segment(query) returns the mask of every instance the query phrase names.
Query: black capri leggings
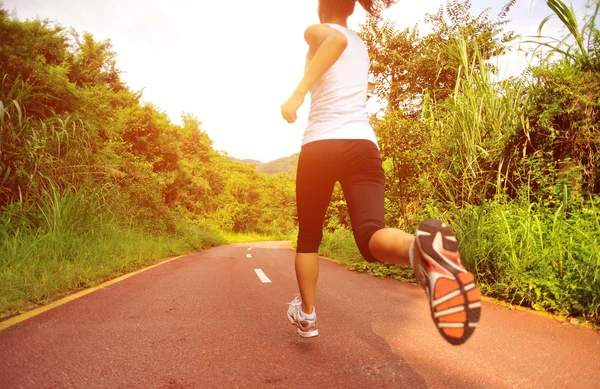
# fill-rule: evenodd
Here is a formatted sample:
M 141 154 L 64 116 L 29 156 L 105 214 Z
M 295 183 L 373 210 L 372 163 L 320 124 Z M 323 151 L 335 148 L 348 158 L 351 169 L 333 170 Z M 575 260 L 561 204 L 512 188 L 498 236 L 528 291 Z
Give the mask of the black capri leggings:
M 342 187 L 350 215 L 355 241 L 361 253 L 368 262 L 377 261 L 369 249 L 369 242 L 373 234 L 384 227 L 384 189 L 385 179 L 379 150 L 373 142 L 366 140 L 320 140 L 303 145 L 299 158 L 296 181 L 296 194 L 299 229 L 297 253 L 317 253 L 321 242 L 324 216 L 329 205 L 335 183 L 339 181 Z

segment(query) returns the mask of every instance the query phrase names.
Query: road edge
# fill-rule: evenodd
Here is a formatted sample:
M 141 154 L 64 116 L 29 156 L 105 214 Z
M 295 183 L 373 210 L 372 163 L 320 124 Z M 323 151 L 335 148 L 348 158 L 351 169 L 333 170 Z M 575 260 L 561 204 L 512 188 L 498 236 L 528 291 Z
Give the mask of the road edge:
M 136 275 L 151 269 L 176 260 L 191 254 L 190 253 L 168 258 L 160 262 L 126 274 L 93 287 L 85 289 L 48 304 L 15 316 L 0 322 L 0 332 L 45 312 L 89 294 Z M 534 310 L 529 308 L 511 304 L 507 302 L 490 297 L 482 296 L 481 300 L 505 307 L 509 310 L 515 310 L 522 311 L 556 320 L 563 323 L 597 331 L 600 329 L 590 323 L 579 323 L 577 319 L 553 314 L 548 312 Z M 334 262 L 347 268 L 347 265 L 340 262 L 332 258 L 319 255 L 320 258 Z M 232 245 L 249 244 L 240 242 Z M 284 243 L 290 241 L 280 241 Z M 368 275 L 370 274 L 362 273 Z
M 581 323 L 575 318 L 554 314 L 544 311 L 538 311 L 530 308 L 512 304 L 508 302 L 491 297 L 486 296 L 482 296 L 480 300 L 507 308 L 507 310 L 514 310 L 521 311 L 540 316 L 551 318 L 565 325 L 572 325 L 591 330 L 599 331 L 600 327 L 587 322 Z M 320 258 L 334 262 L 349 269 L 346 264 L 332 258 L 319 255 Z M 396 281 L 404 283 L 409 283 L 415 285 L 419 284 L 397 280 Z M 377 277 L 376 275 L 365 273 L 367 272 L 358 272 L 360 273 Z
M 182 255 L 168 258 L 160 262 L 123 275 L 105 282 L 99 285 L 85 289 L 67 296 L 63 298 L 15 316 L 0 322 L 0 332 L 31 318 L 62 305 L 109 286 L 146 271 L 189 255 L 190 254 L 184 254 Z
M 0 320 L 0 332 L 29 319 L 91 293 L 104 288 L 151 269 L 192 254 L 206 250 L 211 248 L 227 246 L 243 245 L 270 242 L 275 241 L 262 241 L 258 242 L 248 242 L 226 243 L 222 245 L 212 246 L 196 252 L 192 252 L 173 257 L 170 257 L 158 263 L 144 267 L 135 271 L 128 273 L 102 283 L 99 285 L 81 290 L 77 292 L 69 294 L 63 298 L 16 315 L 4 320 Z M 280 242 L 291 243 L 288 240 L 274 242 Z

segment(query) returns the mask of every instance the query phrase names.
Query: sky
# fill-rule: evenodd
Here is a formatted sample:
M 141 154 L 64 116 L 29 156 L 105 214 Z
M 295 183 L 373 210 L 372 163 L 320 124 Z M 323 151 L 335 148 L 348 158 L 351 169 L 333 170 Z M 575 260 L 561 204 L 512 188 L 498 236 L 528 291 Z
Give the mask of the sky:
M 143 90 L 143 101 L 153 103 L 158 109 L 167 113 L 173 122 L 180 123 L 181 112 L 190 112 L 203 122 L 202 127 L 214 142 L 214 148 L 234 157 L 255 159 L 266 162 L 298 152 L 308 114 L 308 99 L 299 112 L 298 122 L 290 125 L 281 118 L 279 107 L 293 91 L 302 76 L 307 46 L 303 39 L 303 31 L 309 24 L 318 23 L 317 0 L 213 0 L 0 0 L 4 8 L 15 13 L 19 19 L 48 19 L 61 25 L 92 33 L 96 40 L 111 40 L 124 81 L 134 90 Z M 422 33 L 428 33 L 424 20 L 426 14 L 436 12 L 445 0 L 428 0 L 414 1 L 402 0 L 384 13 L 384 17 L 395 21 L 398 28 L 412 27 L 418 22 Z M 513 22 L 506 27 L 524 36 L 535 35 L 538 25 L 551 11 L 543 0 L 519 0 L 509 15 Z M 517 75 L 526 67 L 527 57 L 516 52 L 498 62 L 503 75 Z M 499 12 L 506 0 L 473 0 L 473 13 L 489 8 L 494 16 Z M 357 12 L 349 19 L 349 27 L 355 29 L 365 20 L 365 13 L 357 5 Z M 555 18 L 545 28 L 547 35 L 556 36 L 564 34 Z M 574 7 L 582 17 L 587 0 L 571 0 Z M 371 102 L 368 110 L 377 110 L 376 102 Z

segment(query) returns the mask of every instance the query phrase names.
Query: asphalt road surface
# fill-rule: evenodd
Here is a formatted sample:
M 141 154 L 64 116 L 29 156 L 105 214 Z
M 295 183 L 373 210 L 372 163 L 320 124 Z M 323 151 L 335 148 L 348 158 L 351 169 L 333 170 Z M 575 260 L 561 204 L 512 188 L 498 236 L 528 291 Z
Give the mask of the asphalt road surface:
M 319 337 L 302 339 L 286 319 L 287 303 L 297 291 L 293 267 L 294 252 L 284 241 L 219 247 L 169 262 L 53 309 L 0 332 L 0 388 L 391 388 L 600 388 L 600 335 L 596 332 L 528 312 L 511 310 L 499 305 L 483 302 L 482 318 L 475 334 L 462 346 L 451 346 L 443 340 L 432 323 L 423 290 L 418 286 L 352 272 L 329 260 L 322 259 L 316 306 L 318 317 Z

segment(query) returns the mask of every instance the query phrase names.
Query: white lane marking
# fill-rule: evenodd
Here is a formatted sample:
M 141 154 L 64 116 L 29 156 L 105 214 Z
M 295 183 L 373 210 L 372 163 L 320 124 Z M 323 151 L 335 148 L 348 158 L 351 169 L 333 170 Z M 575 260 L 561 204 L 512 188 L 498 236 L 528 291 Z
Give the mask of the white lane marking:
M 271 283 L 271 281 L 265 274 L 261 269 L 254 269 L 254 270 L 259 278 L 263 283 Z
M 252 258 L 252 255 L 250 254 L 246 254 L 247 259 L 248 258 Z
M 252 249 L 252 247 L 248 248 L 247 247 L 247 251 L 253 250 Z
M 259 247 L 263 245 L 262 242 L 261 244 L 257 244 L 257 247 Z

